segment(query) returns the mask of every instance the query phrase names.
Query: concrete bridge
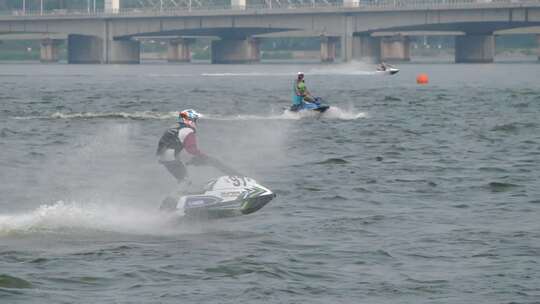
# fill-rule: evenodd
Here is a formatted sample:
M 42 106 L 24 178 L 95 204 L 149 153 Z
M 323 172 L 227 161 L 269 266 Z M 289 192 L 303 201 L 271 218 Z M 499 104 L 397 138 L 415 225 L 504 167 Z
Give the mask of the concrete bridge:
M 494 57 L 494 35 L 509 30 L 540 26 L 540 0 L 501 2 L 472 2 L 467 0 L 385 1 L 362 3 L 356 1 L 341 3 L 313 3 L 309 6 L 299 5 L 278 6 L 274 5 L 251 6 L 243 0 L 234 0 L 229 8 L 210 8 L 194 10 L 191 6 L 178 9 L 161 10 L 120 9 L 118 0 L 106 0 L 109 5 L 104 11 L 26 12 L 0 16 L 0 41 L 3 34 L 14 34 L 67 35 L 68 63 L 140 63 L 140 44 L 137 38 L 148 37 L 173 37 L 169 43 L 169 61 L 190 61 L 189 45 L 198 37 L 218 37 L 211 43 L 211 58 L 213 63 L 246 63 L 260 60 L 259 40 L 271 36 L 286 36 L 290 34 L 321 37 L 321 61 L 334 61 L 338 44 L 343 61 L 362 60 L 377 61 L 381 58 L 403 60 L 409 59 L 409 33 L 421 32 L 456 33 L 455 46 L 455 62 L 492 62 Z M 55 39 L 48 38 L 42 41 L 42 60 L 55 61 L 57 54 Z M 398 33 L 388 37 L 382 33 Z

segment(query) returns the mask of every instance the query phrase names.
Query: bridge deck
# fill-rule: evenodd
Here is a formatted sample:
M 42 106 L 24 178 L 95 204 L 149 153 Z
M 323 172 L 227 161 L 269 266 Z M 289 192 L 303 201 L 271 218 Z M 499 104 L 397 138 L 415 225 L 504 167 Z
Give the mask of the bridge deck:
M 262 5 L 249 5 L 245 7 L 223 6 L 181 6 L 159 10 L 140 8 L 122 8 L 114 12 L 107 12 L 102 9 L 93 11 L 89 10 L 24 10 L 0 11 L 0 20 L 24 20 L 47 19 L 76 19 L 121 18 L 168 17 L 188 16 L 193 17 L 216 16 L 257 15 L 330 13 L 348 13 L 371 12 L 429 10 L 470 10 L 491 8 L 500 9 L 540 7 L 540 0 L 509 0 L 501 1 L 479 0 L 383 0 L 381 1 L 333 3 L 316 2 L 307 4 L 283 4 L 270 6 L 266 4 Z

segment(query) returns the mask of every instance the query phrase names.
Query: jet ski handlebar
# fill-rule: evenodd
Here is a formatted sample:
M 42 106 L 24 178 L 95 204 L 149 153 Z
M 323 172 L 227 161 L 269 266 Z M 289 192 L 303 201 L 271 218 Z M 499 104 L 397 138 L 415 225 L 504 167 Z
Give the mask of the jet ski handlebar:
M 197 157 L 193 159 L 187 164 L 196 166 L 199 165 L 206 165 L 211 166 L 221 171 L 225 174 L 232 176 L 244 176 L 246 175 L 242 174 L 236 170 L 225 164 L 216 158 L 209 156 L 204 156 L 200 157 Z

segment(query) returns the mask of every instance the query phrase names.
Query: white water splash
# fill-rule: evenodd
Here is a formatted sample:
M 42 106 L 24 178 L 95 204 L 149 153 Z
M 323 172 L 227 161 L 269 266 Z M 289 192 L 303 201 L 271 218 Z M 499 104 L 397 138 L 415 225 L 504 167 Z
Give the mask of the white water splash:
M 366 118 L 368 117 L 367 113 L 363 112 L 357 112 L 353 110 L 345 110 L 338 107 L 331 106 L 324 114 L 324 118 L 334 119 L 345 120 L 355 120 L 361 118 Z
M 51 205 L 43 205 L 31 212 L 18 214 L 0 214 L 0 236 L 14 234 L 55 233 L 59 234 L 77 231 L 99 231 L 134 234 L 156 234 L 160 235 L 178 232 L 174 227 L 172 214 L 166 214 L 155 210 L 146 210 L 123 206 L 113 206 L 102 204 L 67 203 L 60 201 Z
M 335 106 L 331 106 L 327 111 L 321 114 L 321 113 L 314 111 L 309 111 L 293 112 L 286 109 L 281 114 L 273 114 L 265 116 L 263 115 L 242 115 L 230 116 L 208 115 L 203 115 L 204 119 L 212 120 L 231 121 L 242 120 L 246 121 L 265 120 L 294 120 L 315 118 L 322 119 L 351 120 L 368 117 L 367 113 L 363 112 L 358 112 L 354 110 L 345 110 Z

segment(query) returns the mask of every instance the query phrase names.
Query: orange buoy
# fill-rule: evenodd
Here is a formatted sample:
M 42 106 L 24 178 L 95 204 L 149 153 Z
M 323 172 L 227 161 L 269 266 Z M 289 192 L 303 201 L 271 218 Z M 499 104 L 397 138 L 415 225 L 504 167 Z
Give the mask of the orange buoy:
M 418 85 L 419 84 L 428 84 L 429 80 L 428 76 L 426 75 L 428 74 L 419 74 L 416 79 Z

